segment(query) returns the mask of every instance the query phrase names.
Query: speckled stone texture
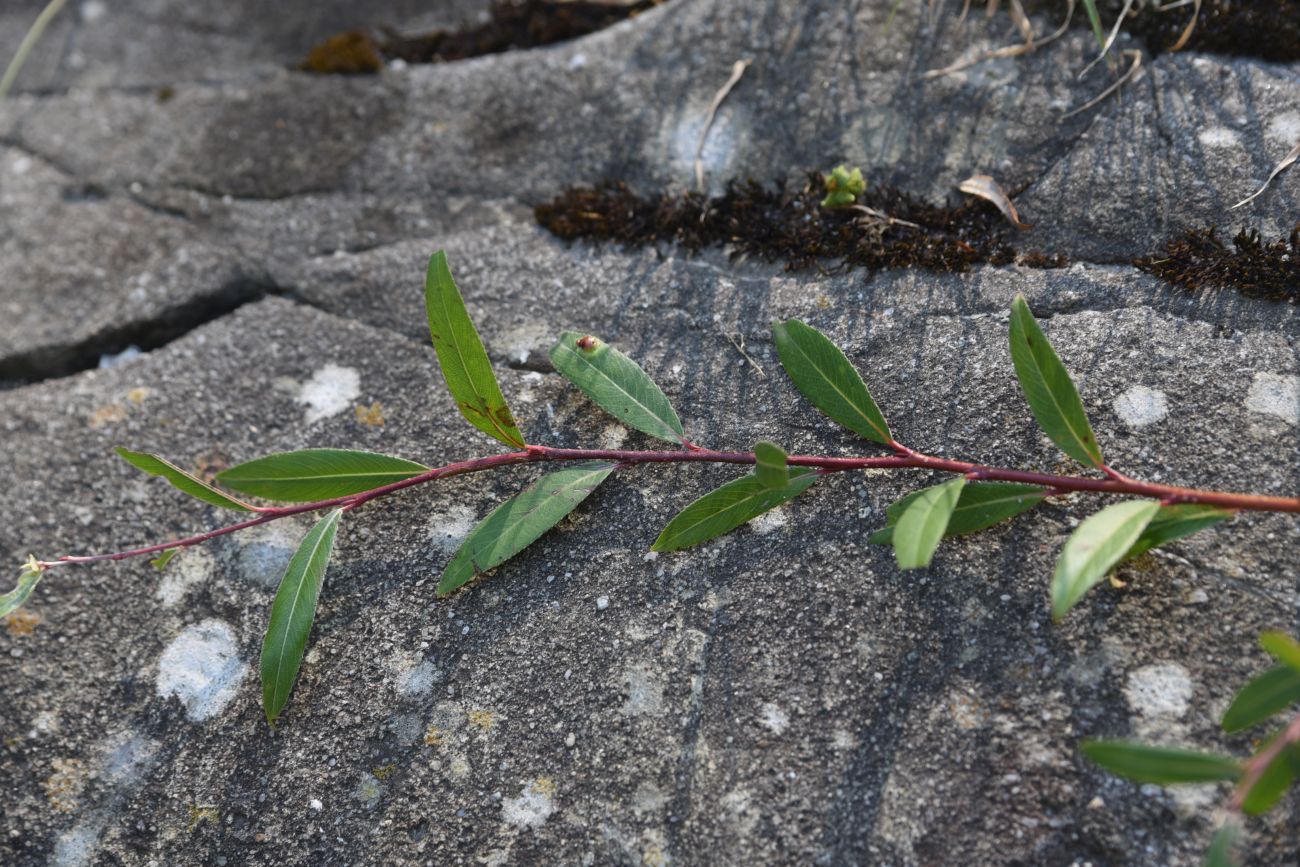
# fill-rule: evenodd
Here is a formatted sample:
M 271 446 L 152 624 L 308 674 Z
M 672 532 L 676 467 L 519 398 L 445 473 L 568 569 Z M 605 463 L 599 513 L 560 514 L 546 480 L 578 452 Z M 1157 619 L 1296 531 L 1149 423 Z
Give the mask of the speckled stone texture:
M 802 452 L 857 454 L 871 449 L 810 411 L 781 374 L 767 326 L 794 315 L 829 333 L 865 373 L 897 436 L 918 449 L 1032 469 L 1068 469 L 1033 423 L 1010 373 L 1006 310 L 1023 291 L 1076 379 L 1109 459 L 1124 472 L 1161 481 L 1277 493 L 1300 491 L 1300 323 L 1290 305 L 1176 292 L 1126 264 L 1180 226 L 1247 221 L 1278 230 L 1294 211 L 1295 177 L 1229 215 L 1294 142 L 1300 78 L 1294 68 L 1196 55 L 1145 58 L 1145 75 L 1096 111 L 1061 120 L 1100 87 L 1074 78 L 1095 47 L 1082 30 L 1039 53 L 924 82 L 922 71 L 1018 38 L 1005 19 L 956 21 L 959 3 L 834 2 L 679 0 L 571 44 L 356 78 L 313 78 L 288 69 L 317 38 L 353 26 L 427 27 L 476 18 L 482 3 L 184 3 L 174 0 L 72 3 L 0 112 L 0 358 L 1 558 L 115 549 L 217 526 L 224 518 L 111 457 L 118 443 L 210 469 L 278 450 L 315 446 L 366 448 L 438 464 L 495 450 L 455 412 L 427 339 L 420 286 L 428 254 L 444 247 L 526 436 L 547 444 L 648 447 L 555 376 L 545 353 L 559 330 L 588 329 L 619 345 L 658 379 L 698 443 L 741 449 L 765 437 Z M 1083 762 L 1076 745 L 1085 736 L 1127 736 L 1244 753 L 1251 741 L 1219 734 L 1217 720 L 1236 686 L 1267 664 L 1252 637 L 1265 628 L 1297 629 L 1296 521 L 1248 515 L 1122 570 L 1123 588 L 1100 587 L 1060 626 L 1048 617 L 1047 583 L 1057 549 L 1097 502 L 1070 497 L 987 533 L 943 545 L 931 569 L 900 574 L 889 551 L 865 544 L 891 500 L 929 480 L 919 472 L 830 477 L 803 498 L 708 546 L 653 558 L 647 548 L 672 513 L 735 471 L 690 465 L 622 471 L 528 552 L 444 602 L 432 590 L 461 536 L 535 471 L 462 477 L 367 507 L 345 520 L 297 690 L 276 730 L 262 720 L 256 658 L 277 579 L 309 521 L 285 521 L 184 553 L 161 576 L 142 561 L 55 572 L 0 633 L 0 863 L 20 865 L 621 864 L 638 865 L 1194 865 L 1208 841 L 1221 787 L 1169 791 L 1122 782 Z M 693 186 L 693 153 L 709 102 L 739 57 L 754 63 L 719 113 L 703 155 L 712 188 L 737 175 L 770 182 L 843 161 L 935 199 L 976 171 L 997 175 L 1035 227 L 1016 242 L 1076 259 L 1068 269 L 982 268 L 963 275 L 796 273 L 714 252 L 562 244 L 534 225 L 529 209 L 569 185 L 619 177 L 642 189 Z M 1297 799 L 1249 826 L 1250 864 L 1295 865 Z M 0 9 L 0 45 L 12 45 L 40 4 L 26 0 Z M 102 370 L 96 361 L 131 344 L 150 351 Z

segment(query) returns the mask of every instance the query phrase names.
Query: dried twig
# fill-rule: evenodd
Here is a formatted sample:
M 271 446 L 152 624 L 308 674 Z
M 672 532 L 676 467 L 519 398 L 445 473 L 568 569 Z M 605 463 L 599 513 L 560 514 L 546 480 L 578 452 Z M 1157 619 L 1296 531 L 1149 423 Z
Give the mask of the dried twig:
M 1126 0 L 1125 5 L 1118 17 L 1112 29 L 1103 45 L 1099 54 L 1094 60 L 1087 64 L 1077 78 L 1082 79 L 1093 67 L 1107 56 L 1119 33 L 1123 22 L 1131 10 L 1135 0 Z
M 1177 41 L 1169 50 L 1175 52 L 1184 48 L 1190 39 L 1194 31 L 1198 19 L 1201 6 L 1201 0 L 1192 0 L 1194 8 L 1193 13 L 1190 20 Z
M 1297 144 L 1275 167 L 1261 187 L 1252 195 L 1233 205 L 1230 209 L 1236 209 L 1250 202 L 1263 193 L 1277 176 L 1296 162 L 1300 157 L 1300 144 Z
M 755 370 L 762 379 L 766 377 L 765 371 L 746 351 L 744 334 L 741 332 L 723 332 L 724 336 L 741 355 Z
M 696 149 L 694 163 L 697 185 L 698 190 L 704 191 L 704 172 L 702 154 L 717 111 L 723 102 L 742 77 L 750 62 L 749 60 L 738 60 L 734 65 L 729 79 L 715 95 L 709 107 Z
M 1137 74 L 1141 67 L 1141 52 L 1137 50 L 1123 52 L 1132 56 L 1132 63 L 1129 69 L 1120 78 L 1091 100 L 1063 115 L 1061 119 L 1065 120 L 1089 109 L 1100 103 L 1117 91 Z
M 1000 48 L 967 60 L 958 62 L 946 67 L 927 71 L 920 76 L 926 80 L 945 76 L 968 68 L 988 60 L 1019 56 L 1029 53 L 1059 38 L 1067 32 L 1076 4 L 1076 0 L 1067 0 L 1067 13 L 1064 21 L 1057 30 L 1038 40 Z

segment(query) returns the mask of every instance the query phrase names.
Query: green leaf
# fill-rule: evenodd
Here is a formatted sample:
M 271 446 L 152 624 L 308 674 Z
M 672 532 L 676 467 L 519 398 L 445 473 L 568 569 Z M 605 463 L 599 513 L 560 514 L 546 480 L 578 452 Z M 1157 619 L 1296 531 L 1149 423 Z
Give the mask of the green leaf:
M 1295 671 L 1300 672 L 1300 643 L 1288 634 L 1277 631 L 1265 631 L 1259 638 L 1259 643 L 1266 651 L 1280 662 Z
M 1136 500 L 1118 503 L 1104 508 L 1081 523 L 1067 542 L 1058 559 L 1051 587 L 1053 619 L 1060 620 L 1087 591 L 1104 579 L 1108 571 L 1122 559 L 1160 508 L 1158 501 Z
M 218 507 L 242 511 L 254 511 L 253 507 L 224 493 L 159 456 L 147 453 L 134 452 L 118 446 L 115 451 L 123 459 L 135 467 L 151 475 L 163 477 L 174 487 L 202 501 Z
M 444 251 L 439 251 L 431 257 L 427 271 L 425 299 L 431 337 L 447 387 L 466 419 L 477 428 L 507 445 L 523 448 L 525 441 L 504 398 L 481 340 L 469 316 L 461 295 L 451 275 Z
M 1227 733 L 1236 732 L 1261 723 L 1300 700 L 1300 673 L 1286 665 L 1280 665 L 1272 668 L 1255 677 L 1239 690 L 1223 717 L 1222 726 Z
M 563 333 L 550 352 L 550 357 L 557 370 L 579 388 L 592 400 L 626 425 L 668 442 L 681 443 L 684 439 L 683 427 L 674 410 L 659 387 L 635 362 L 597 337 L 569 331 Z
M 962 489 L 956 506 L 952 513 L 945 531 L 945 537 L 973 533 L 987 528 L 1031 509 L 1046 499 L 1046 491 L 1043 487 L 1013 483 L 976 481 L 967 483 Z M 869 542 L 875 544 L 892 544 L 895 525 L 903 513 L 924 491 L 919 489 L 908 494 L 889 506 L 886 511 L 887 526 L 870 536 Z
M 1074 383 L 1035 320 L 1023 296 L 1019 294 L 1013 302 L 1010 324 L 1010 346 L 1014 367 L 1023 392 L 1041 428 L 1060 449 L 1083 464 L 1099 468 L 1104 465 L 1103 457 Z
M 773 324 L 773 335 L 782 365 L 800 392 L 815 406 L 833 420 L 871 441 L 888 445 L 892 439 L 887 423 L 855 368 L 841 350 L 822 333 L 796 319 Z
M 291 502 L 308 502 L 334 498 L 367 491 L 421 474 L 430 468 L 408 460 L 369 452 L 335 449 L 306 449 L 274 454 L 239 464 L 220 473 L 217 479 L 230 488 L 269 500 Z
M 652 545 L 652 551 L 672 551 L 688 547 L 719 536 L 797 496 L 813 484 L 820 475 L 817 471 L 805 468 L 795 468 L 790 471 L 790 481 L 781 489 L 770 489 L 752 473 L 723 485 L 688 505 L 672 519 Z
M 617 466 L 609 462 L 588 462 L 576 464 L 547 474 L 496 508 L 470 532 L 440 578 L 435 595 L 441 597 L 465 584 L 477 574 L 494 568 L 522 551 L 567 515 L 601 484 Z
M 1130 559 L 1156 547 L 1187 536 L 1214 525 L 1232 516 L 1233 512 L 1218 507 L 1199 504 L 1179 504 L 1170 506 L 1162 506 L 1159 511 L 1126 554 L 1124 559 Z
M 1205 867 L 1238 867 L 1239 861 L 1234 851 L 1241 831 L 1240 824 L 1228 817 L 1215 833 L 1203 863 Z
M 1138 781 L 1163 785 L 1185 783 L 1196 783 L 1238 779 L 1241 773 L 1241 765 L 1232 758 L 1188 750 L 1160 747 L 1126 741 L 1085 741 L 1081 748 L 1086 757 L 1114 774 Z
M 294 555 L 280 583 L 272 608 L 262 650 L 260 666 L 263 689 L 263 706 L 268 723 L 274 724 L 286 704 L 299 670 L 314 616 L 326 569 L 332 550 L 342 510 L 334 509 L 320 519 L 306 535 Z
M 35 557 L 29 557 L 29 561 L 21 571 L 15 588 L 4 595 L 0 595 L 0 618 L 5 617 L 23 605 L 30 596 L 45 570 L 35 563 Z
M 900 516 L 894 528 L 893 540 L 896 560 L 901 569 L 925 568 L 929 565 L 934 553 L 943 537 L 967 479 L 960 476 L 945 483 L 923 489 Z
M 149 561 L 154 568 L 159 571 L 163 571 L 170 562 L 181 550 L 180 547 L 166 549 L 157 557 Z
M 790 476 L 787 464 L 787 454 L 782 448 L 773 443 L 766 441 L 760 441 L 754 445 L 754 452 L 756 459 L 754 474 L 759 481 L 768 488 L 776 490 L 784 488 L 788 485 Z
M 1249 815 L 1259 815 L 1265 813 L 1277 803 L 1295 779 L 1300 768 L 1300 752 L 1294 744 L 1281 750 L 1256 781 L 1242 803 L 1242 811 Z M 1261 749 L 1267 749 L 1275 738 L 1270 738 L 1268 743 L 1264 744 Z

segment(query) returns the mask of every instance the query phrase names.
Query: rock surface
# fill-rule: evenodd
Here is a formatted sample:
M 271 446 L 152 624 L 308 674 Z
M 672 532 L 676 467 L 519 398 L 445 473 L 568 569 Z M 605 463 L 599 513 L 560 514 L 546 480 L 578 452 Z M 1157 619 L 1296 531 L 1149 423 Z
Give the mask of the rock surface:
M 861 444 L 810 411 L 781 374 L 767 330 L 771 319 L 798 316 L 830 334 L 865 372 L 896 433 L 916 449 L 1047 470 L 1061 460 L 1035 428 L 1009 371 L 1006 308 L 1023 291 L 1078 382 L 1111 462 L 1136 476 L 1207 487 L 1287 493 L 1300 489 L 1300 327 L 1293 307 L 1223 293 L 1185 296 L 1123 264 L 1179 227 L 1245 219 L 1276 230 L 1294 210 L 1294 178 L 1230 215 L 1294 141 L 1296 69 L 1208 56 L 1146 57 L 1146 75 L 1092 112 L 1060 119 L 1101 88 L 1074 80 L 1094 47 L 1081 31 L 1040 52 L 924 82 L 919 72 L 1017 39 L 1005 21 L 884 3 L 676 1 L 573 43 L 361 78 L 315 78 L 286 70 L 316 39 L 353 25 L 416 29 L 474 16 L 482 3 L 383 3 L 263 3 L 91 2 L 71 5 L 0 114 L 0 380 L 0 469 L 11 481 L 0 511 L 0 557 L 112 550 L 218 525 L 221 516 L 110 458 L 119 443 L 211 469 L 276 450 L 327 445 L 380 450 L 435 464 L 491 452 L 493 444 L 464 424 L 441 384 L 422 313 L 421 280 L 429 253 L 444 248 L 530 442 L 645 447 L 554 374 L 545 353 L 561 329 L 591 329 L 630 353 L 661 383 L 697 442 L 740 448 L 767 437 L 799 451 L 858 453 Z M 511 563 L 444 602 L 432 590 L 461 535 L 531 475 L 527 469 L 455 479 L 371 506 L 345 521 L 296 694 L 275 731 L 261 717 L 256 660 L 274 586 L 307 522 L 281 522 L 183 553 L 162 576 L 134 560 L 51 574 L 1 636 L 0 862 L 18 864 L 949 864 L 1198 864 L 1221 789 L 1163 790 L 1123 783 L 1081 760 L 1083 737 L 1128 736 L 1243 752 L 1250 741 L 1221 735 L 1215 724 L 1233 689 L 1266 663 L 1251 638 L 1264 628 L 1296 629 L 1295 520 L 1253 515 L 1172 546 L 1053 626 L 1045 593 L 1056 550 L 1093 504 L 1064 500 L 993 531 L 942 546 L 932 569 L 900 574 L 888 551 L 864 543 L 894 498 L 927 481 L 918 473 L 835 478 L 753 525 L 688 553 L 645 555 L 660 527 L 682 505 L 735 473 L 689 466 L 619 472 L 563 525 Z M 934 198 L 975 172 L 996 174 L 1034 225 L 1022 244 L 1080 259 L 1070 269 L 815 275 L 705 253 L 562 244 L 533 225 L 529 208 L 571 184 L 620 177 L 641 188 L 693 186 L 693 155 L 708 104 L 738 57 L 754 64 L 719 112 L 703 155 L 713 188 L 734 175 L 772 181 L 842 161 Z M 1250 828 L 1251 864 L 1290 865 L 1300 859 L 1294 798 Z M 11 45 L 41 3 L 20 2 L 0 13 L 0 44 Z M 98 359 L 133 344 L 153 351 L 96 371 Z

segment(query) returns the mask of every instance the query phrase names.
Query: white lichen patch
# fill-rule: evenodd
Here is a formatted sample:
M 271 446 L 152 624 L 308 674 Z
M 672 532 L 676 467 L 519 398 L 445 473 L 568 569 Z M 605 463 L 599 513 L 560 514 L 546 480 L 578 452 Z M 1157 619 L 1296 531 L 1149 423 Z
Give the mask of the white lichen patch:
M 1186 714 L 1193 691 L 1193 685 L 1188 672 L 1182 665 L 1171 662 L 1162 662 L 1139 668 L 1129 674 L 1124 689 L 1125 698 L 1135 714 L 1147 720 L 1179 720 Z
M 360 375 L 355 369 L 330 363 L 317 370 L 308 381 L 301 386 L 296 401 L 306 407 L 305 422 L 310 423 L 339 414 L 350 408 L 360 396 Z
M 438 672 L 432 661 L 426 659 L 415 663 L 402 666 L 396 671 L 396 685 L 399 695 L 405 698 L 421 698 L 426 696 L 432 691 Z
M 657 714 L 662 710 L 664 687 L 661 676 L 646 664 L 628 666 L 624 672 L 622 682 L 626 698 L 622 710 L 625 715 L 632 716 Z
M 773 734 L 780 735 L 784 733 L 789 726 L 790 721 L 788 716 L 784 710 L 774 703 L 769 702 L 763 704 L 760 709 L 760 723 Z
M 1125 424 L 1132 428 L 1141 428 L 1163 420 L 1168 414 L 1168 403 L 1166 395 L 1161 391 L 1138 385 L 1128 389 L 1113 402 L 1113 407 L 1116 414 Z
M 601 434 L 601 447 L 607 449 L 617 449 L 621 448 L 628 435 L 628 430 L 623 425 L 615 423 L 611 423 L 604 428 Z
M 186 628 L 165 649 L 160 660 L 156 687 L 158 695 L 165 699 L 174 695 L 180 700 L 190 720 L 203 721 L 221 712 L 237 694 L 249 668 L 240 657 L 233 633 L 226 623 L 214 619 Z
M 237 548 L 235 557 L 237 574 L 245 580 L 272 590 L 276 589 L 305 531 L 301 524 L 290 520 L 275 522 L 252 528 L 231 537 Z
M 509 330 L 498 337 L 493 343 L 502 350 L 510 361 L 522 365 L 527 364 L 531 358 L 544 358 L 554 340 L 554 333 L 546 323 L 531 322 Z
M 1250 411 L 1279 418 L 1289 424 L 1300 424 L 1300 378 L 1292 375 L 1284 375 L 1268 373 L 1257 373 L 1246 397 L 1245 406 Z
M 748 523 L 753 531 L 761 535 L 766 535 L 774 532 L 785 526 L 788 520 L 787 513 L 784 507 L 779 507 L 766 512 Z
M 91 863 L 98 847 L 98 840 L 106 824 L 105 818 L 97 814 L 80 822 L 58 837 L 50 863 L 58 867 L 80 867 Z
M 1237 148 L 1240 144 L 1240 136 L 1233 130 L 1220 126 L 1210 126 L 1199 131 L 1197 136 L 1200 143 L 1206 147 L 1215 148 Z
M 155 591 L 155 596 L 164 607 L 173 607 L 180 603 L 189 591 L 193 588 L 207 582 L 213 574 L 215 565 L 212 555 L 206 548 L 196 547 L 181 552 L 167 565 Z
M 101 764 L 100 779 L 116 786 L 131 787 L 138 783 L 153 764 L 159 745 L 139 734 L 132 732 L 124 732 L 106 741 L 102 747 L 103 753 Z
M 464 539 L 477 523 L 477 515 L 473 509 L 463 504 L 456 504 L 431 516 L 428 521 L 428 532 L 431 540 L 440 550 L 453 555 L 459 548 Z
M 1273 117 L 1270 121 L 1266 130 L 1266 138 L 1275 143 L 1291 149 L 1300 138 L 1300 112 L 1292 110 L 1283 112 Z
M 352 796 L 366 808 L 372 808 L 378 804 L 383 793 L 383 785 L 372 773 L 363 772 Z
M 535 829 L 541 827 L 556 810 L 554 798 L 555 784 L 547 778 L 533 781 L 523 788 L 519 797 L 502 801 L 503 818 L 506 822 L 519 828 Z

